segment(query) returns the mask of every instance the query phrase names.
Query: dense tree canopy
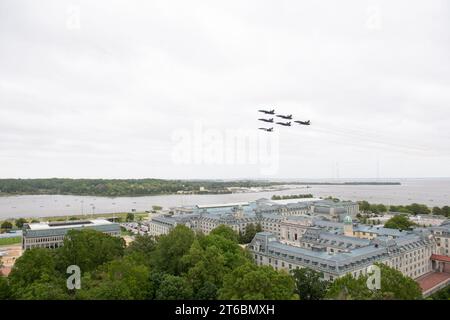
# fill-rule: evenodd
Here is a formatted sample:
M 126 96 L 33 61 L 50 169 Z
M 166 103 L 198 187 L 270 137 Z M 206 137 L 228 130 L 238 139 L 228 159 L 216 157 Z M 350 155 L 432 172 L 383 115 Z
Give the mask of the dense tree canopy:
M 55 178 L 51 179 L 0 179 L 0 194 L 67 194 L 86 195 L 109 196 L 135 196 L 176 193 L 180 191 L 195 193 L 230 193 L 227 188 L 232 187 L 262 187 L 280 184 L 288 184 L 293 182 L 282 183 L 280 182 L 258 181 L 245 180 L 235 181 L 205 180 L 173 180 L 151 179 L 66 179 Z
M 124 258 L 111 261 L 102 266 L 92 274 L 86 274 L 82 282 L 83 284 L 81 292 L 77 292 L 77 297 L 83 299 L 95 299 L 118 300 L 141 300 L 150 298 L 151 286 L 149 268 L 143 265 L 137 264 L 130 258 Z
M 134 241 L 129 244 L 124 253 L 128 256 L 133 256 L 133 258 L 150 267 L 151 261 L 151 256 L 157 245 L 157 240 L 154 236 L 144 235 L 136 235 Z
M 296 299 L 299 297 L 294 292 L 295 287 L 293 278 L 285 272 L 280 272 L 275 270 L 269 266 L 259 266 L 249 262 L 237 268 L 232 272 L 224 277 L 224 287 L 220 290 L 219 299 L 247 300 L 249 299 L 260 300 L 287 300 Z
M 124 253 L 125 242 L 122 238 L 112 237 L 106 234 L 90 229 L 85 229 L 83 230 L 70 230 L 65 237 L 64 244 L 57 252 L 58 256 L 57 265 L 60 272 L 66 272 L 66 268 L 71 265 L 78 265 L 83 272 L 88 272 L 93 270 L 97 267 L 116 258 L 121 257 Z
M 305 300 L 318 300 L 323 299 L 327 291 L 329 285 L 328 281 L 323 280 L 323 273 L 321 273 L 309 268 L 303 268 L 299 269 L 294 269 L 292 272 L 294 278 L 295 284 L 295 292 L 299 295 L 300 299 Z
M 17 228 L 21 229 L 26 222 L 27 224 L 27 220 L 23 218 L 20 218 L 15 220 L 15 224 Z
M 448 217 L 450 216 L 449 206 L 444 206 L 441 208 L 436 206 L 431 209 L 424 204 L 413 203 L 409 205 L 391 205 L 387 206 L 382 204 L 371 204 L 366 201 L 358 201 L 359 207 L 359 211 L 367 213 L 383 213 L 388 211 L 393 212 L 406 213 L 404 214 L 422 215 L 432 213 L 436 215 L 440 215 Z
M 0 300 L 5 300 L 10 299 L 11 295 L 11 290 L 10 288 L 8 279 L 0 274 Z
M 153 262 L 152 266 L 157 270 L 169 273 L 175 275 L 179 275 L 185 271 L 185 267 L 182 261 L 184 255 L 189 252 L 191 246 L 195 239 L 195 235 L 193 231 L 184 225 L 178 225 L 169 234 L 161 236 L 153 254 Z
M 256 234 L 257 232 L 261 232 L 262 230 L 262 228 L 260 224 L 258 223 L 255 227 L 255 225 L 251 223 L 246 226 L 246 228 L 245 233 L 239 235 L 239 242 L 243 244 L 245 244 L 250 243 Z
M 0 229 L 12 229 L 13 226 L 11 222 L 7 221 L 3 221 L 1 225 L 0 224 Z
M 394 229 L 406 230 L 409 229 L 415 225 L 406 215 L 396 215 L 389 219 L 384 225 L 384 227 Z

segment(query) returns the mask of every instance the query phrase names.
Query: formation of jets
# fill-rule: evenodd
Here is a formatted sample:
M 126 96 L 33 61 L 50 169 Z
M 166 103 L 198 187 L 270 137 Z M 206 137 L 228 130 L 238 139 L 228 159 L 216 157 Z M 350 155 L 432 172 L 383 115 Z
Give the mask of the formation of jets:
M 276 114 L 276 118 L 277 117 L 287 120 L 292 120 L 292 114 L 288 115 Z M 263 110 L 261 109 L 257 111 L 259 112 L 270 115 L 275 115 L 275 111 L 274 109 L 270 110 Z M 294 122 L 300 125 L 310 125 L 310 120 L 306 121 L 302 121 L 296 120 Z M 266 119 L 264 118 L 260 118 L 257 120 L 270 123 L 274 123 L 274 120 L 273 118 Z M 275 122 L 276 125 L 277 124 L 283 126 L 291 126 L 291 121 L 287 122 Z M 273 127 L 271 128 L 257 128 L 260 130 L 271 132 L 273 131 Z

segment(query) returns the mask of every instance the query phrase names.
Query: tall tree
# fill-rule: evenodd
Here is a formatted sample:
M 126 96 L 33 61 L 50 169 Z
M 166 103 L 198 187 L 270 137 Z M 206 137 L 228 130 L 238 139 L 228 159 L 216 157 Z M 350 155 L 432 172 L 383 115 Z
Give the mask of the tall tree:
M 406 276 L 401 272 L 395 269 L 380 263 L 376 263 L 377 266 L 380 267 L 381 275 L 381 287 L 380 291 L 375 291 L 375 294 L 378 293 L 381 294 L 378 297 L 392 297 L 394 299 L 408 300 L 421 299 L 422 297 L 422 293 L 420 287 L 417 282 L 410 278 Z
M 11 222 L 8 221 L 4 221 L 0 226 L 1 229 L 6 229 L 4 230 L 11 229 L 12 229 L 13 226 Z
M 324 298 L 327 291 L 329 285 L 328 281 L 323 280 L 323 273 L 314 270 L 309 268 L 293 269 L 292 273 L 295 283 L 295 292 L 299 295 L 300 299 L 305 300 L 319 300 Z
M 87 274 L 82 280 L 82 289 L 77 293 L 77 297 L 81 299 L 95 299 L 118 300 L 141 300 L 150 298 L 152 290 L 151 286 L 149 270 L 147 266 L 137 264 L 133 259 L 126 257 L 114 260 L 102 266 L 91 275 Z
M 405 230 L 409 229 L 415 225 L 406 215 L 400 214 L 395 216 L 394 216 L 387 221 L 384 225 L 385 228 L 396 229 Z
M 329 299 L 346 300 L 364 300 L 371 299 L 372 293 L 367 286 L 367 277 L 362 276 L 358 278 L 354 278 L 350 273 L 344 276 L 335 280 L 330 286 L 325 296 L 325 297 Z
M 295 287 L 293 277 L 282 271 L 277 271 L 269 266 L 257 266 L 252 263 L 248 263 L 237 268 L 232 273 L 225 275 L 223 288 L 220 290 L 219 299 L 256 300 L 284 300 L 297 299 L 298 295 L 294 293 Z
M 219 225 L 217 228 L 213 229 L 210 233 L 210 235 L 217 235 L 237 243 L 238 241 L 238 234 L 232 229 L 228 226 L 224 225 Z
M 370 206 L 369 202 L 368 202 L 364 200 L 365 201 L 360 201 L 358 202 L 359 206 L 359 210 L 363 212 L 368 212 L 370 210 Z
M 156 300 L 181 300 L 192 299 L 192 293 L 193 295 L 192 289 L 190 285 L 187 280 L 182 277 L 166 274 L 161 281 L 160 286 L 156 294 Z
M 367 286 L 367 282 L 368 276 L 360 276 L 356 279 L 350 274 L 336 280 L 332 283 L 326 295 L 327 298 L 336 299 L 354 299 L 359 300 L 374 299 L 378 300 L 383 299 L 412 300 L 417 299 L 421 299 L 422 295 L 419 285 L 412 279 L 404 275 L 399 271 L 387 266 L 383 264 L 375 263 L 381 270 L 380 279 L 380 289 L 376 290 L 370 290 Z
M 132 213 L 127 213 L 126 218 L 126 222 L 131 222 L 135 220 L 135 215 Z
M 79 266 L 82 272 L 88 272 L 105 263 L 122 256 L 124 252 L 125 242 L 122 238 L 114 237 L 98 231 L 90 229 L 84 229 L 82 230 L 70 230 L 67 234 L 64 240 L 64 245 L 57 250 L 57 265 L 58 269 L 61 273 L 65 273 L 68 266 L 75 265 Z
M 132 256 L 137 259 L 142 263 L 150 267 L 151 261 L 151 256 L 153 252 L 156 248 L 157 242 L 156 238 L 154 236 L 146 235 L 136 235 L 135 239 L 126 248 L 124 253 L 128 256 Z
M 27 224 L 27 220 L 23 218 L 20 218 L 15 220 L 15 224 L 17 228 L 21 229 L 26 222 Z
M 184 265 L 182 261 L 183 256 L 188 252 L 195 238 L 195 235 L 193 231 L 184 225 L 178 225 L 166 235 L 161 236 L 152 255 L 152 263 L 156 270 L 163 271 L 175 275 L 179 275 L 184 271 Z
M 226 273 L 232 271 L 225 264 L 225 258 L 220 249 L 215 246 L 210 246 L 203 248 L 198 240 L 195 240 L 192 245 L 188 253 L 183 257 L 183 261 L 186 265 L 186 271 L 185 278 L 191 283 L 195 299 L 205 298 L 205 295 L 208 291 L 210 299 L 217 297 L 217 288 L 221 287 L 223 282 L 223 278 Z
M 44 275 L 54 276 L 56 272 L 54 252 L 43 248 L 34 248 L 25 251 L 16 261 L 10 273 L 9 278 L 12 286 L 19 287 L 24 287 L 33 282 L 39 279 Z
M 432 214 L 435 215 L 442 215 L 443 213 L 440 207 L 435 206 L 435 207 L 432 208 Z
M 0 274 L 0 301 L 2 300 L 6 300 L 10 299 L 11 295 L 11 291 L 9 283 L 8 278 L 3 276 Z
M 30 291 L 28 287 L 33 285 L 35 283 L 44 283 L 50 279 L 57 279 L 61 277 L 56 270 L 55 265 L 55 258 L 54 251 L 42 248 L 34 248 L 25 251 L 16 261 L 8 278 L 14 298 L 23 298 L 30 299 Z

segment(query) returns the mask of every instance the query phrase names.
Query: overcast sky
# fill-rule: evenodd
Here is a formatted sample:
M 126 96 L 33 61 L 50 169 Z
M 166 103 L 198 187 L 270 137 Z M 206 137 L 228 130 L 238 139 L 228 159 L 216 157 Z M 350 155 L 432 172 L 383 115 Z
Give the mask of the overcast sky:
M 66 1 L 0 0 L 0 178 L 68 177 L 103 178 L 340 178 L 450 177 L 450 4 L 447 0 L 413 1 L 279 1 L 165 1 Z M 199 127 L 226 138 L 229 130 L 241 130 L 269 137 L 276 156 L 270 155 L 270 161 L 276 161 L 275 169 L 268 173 L 260 162 L 212 163 L 177 158 L 176 148 L 187 141 L 178 137 L 192 134 L 193 140 Z M 279 113 L 294 114 L 294 120 L 311 120 L 311 126 L 275 127 L 273 134 L 257 130 L 265 124 L 258 121 L 258 108 L 273 108 Z M 202 153 L 207 145 L 202 145 L 200 149 L 188 146 L 189 151 Z M 216 143 L 225 154 L 232 151 Z

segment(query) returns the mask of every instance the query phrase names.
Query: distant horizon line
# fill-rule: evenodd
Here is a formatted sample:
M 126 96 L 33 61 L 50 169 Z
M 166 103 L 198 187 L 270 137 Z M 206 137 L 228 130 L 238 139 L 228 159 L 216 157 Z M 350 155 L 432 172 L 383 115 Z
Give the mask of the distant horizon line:
M 209 180 L 213 181 L 215 180 L 234 181 L 251 180 L 278 181 L 276 182 L 285 181 L 298 181 L 303 182 L 309 180 L 330 180 L 334 181 L 357 180 L 373 180 L 377 181 L 394 180 L 400 180 L 429 179 L 450 179 L 450 176 L 442 176 L 438 177 L 386 177 L 382 178 L 376 177 L 368 178 L 370 177 L 362 178 L 294 178 L 254 178 L 250 177 L 232 178 L 171 178 L 149 177 L 136 178 L 126 177 L 115 178 L 97 177 L 82 178 L 76 177 L 41 177 L 37 178 L 17 177 L 0 178 L 0 180 L 29 180 L 52 179 L 59 179 L 82 180 L 144 180 L 148 179 L 159 180 L 181 180 L 190 181 Z

